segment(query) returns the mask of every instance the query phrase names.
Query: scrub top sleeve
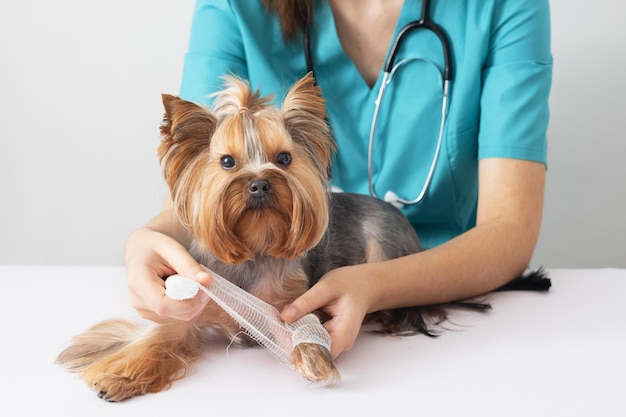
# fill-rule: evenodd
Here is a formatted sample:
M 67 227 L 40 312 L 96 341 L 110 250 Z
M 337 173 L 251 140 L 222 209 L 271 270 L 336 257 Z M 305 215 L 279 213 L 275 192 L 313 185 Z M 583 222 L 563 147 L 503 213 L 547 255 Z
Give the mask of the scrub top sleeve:
M 524 1 L 496 1 L 493 12 L 490 48 L 483 71 L 483 89 L 481 99 L 481 114 L 478 155 L 479 159 L 493 157 L 523 159 L 546 163 L 547 151 L 546 133 L 549 119 L 548 99 L 552 80 L 552 57 L 550 47 L 550 17 L 548 0 L 528 0 Z
M 192 21 L 189 48 L 185 56 L 181 88 L 180 93 L 181 97 L 187 100 L 208 105 L 211 100 L 208 96 L 221 89 L 222 83 L 221 77 L 226 74 L 233 74 L 247 79 L 247 70 L 241 33 L 237 19 L 229 1 L 223 0 L 197 0 Z

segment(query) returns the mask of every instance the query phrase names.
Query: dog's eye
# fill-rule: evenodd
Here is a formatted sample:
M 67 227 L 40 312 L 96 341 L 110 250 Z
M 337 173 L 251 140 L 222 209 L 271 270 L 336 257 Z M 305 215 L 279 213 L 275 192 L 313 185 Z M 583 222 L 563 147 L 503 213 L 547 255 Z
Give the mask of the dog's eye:
M 225 155 L 224 157 L 223 155 L 220 161 L 222 168 L 226 169 L 230 169 L 234 167 L 236 165 L 236 161 L 235 158 L 229 155 Z
M 277 155 L 276 159 L 276 163 L 279 165 L 283 166 L 287 167 L 286 166 L 290 165 L 291 161 L 291 154 L 288 152 L 282 152 Z

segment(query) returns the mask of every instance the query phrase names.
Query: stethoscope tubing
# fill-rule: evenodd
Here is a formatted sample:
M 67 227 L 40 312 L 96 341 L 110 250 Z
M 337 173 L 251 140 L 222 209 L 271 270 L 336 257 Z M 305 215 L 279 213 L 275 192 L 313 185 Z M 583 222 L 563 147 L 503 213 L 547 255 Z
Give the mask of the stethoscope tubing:
M 420 60 L 428 62 L 437 68 L 442 78 L 442 95 L 441 118 L 436 147 L 434 153 L 425 182 L 419 194 L 412 200 L 402 199 L 389 189 L 383 199 L 399 207 L 418 204 L 423 200 L 430 186 L 439 157 L 442 145 L 449 102 L 449 90 L 453 75 L 450 43 L 443 29 L 429 18 L 430 6 L 430 0 L 423 0 L 421 18 L 411 22 L 404 26 L 395 37 L 384 65 L 384 71 L 376 101 L 371 123 L 368 144 L 368 184 L 369 192 L 372 196 L 380 199 L 375 190 L 373 179 L 373 152 L 376 127 L 380 108 L 387 86 L 391 81 L 397 69 L 404 63 L 411 60 Z M 439 39 L 442 49 L 444 61 L 443 72 L 431 61 L 419 58 L 407 59 L 395 63 L 397 53 L 402 42 L 407 35 L 418 28 L 432 31 Z M 310 40 L 310 26 L 306 25 L 304 33 L 304 46 L 307 71 L 314 73 Z
M 409 33 L 416 29 L 424 29 L 432 31 L 439 39 L 441 44 L 444 58 L 444 67 L 443 76 L 444 80 L 451 81 L 453 75 L 450 43 L 443 29 L 432 21 L 429 16 L 430 8 L 430 0 L 424 0 L 422 7 L 422 15 L 420 19 L 408 23 L 398 32 L 391 47 L 390 52 L 386 60 L 384 67 L 384 72 L 391 72 L 394 65 L 395 59 L 401 43 Z

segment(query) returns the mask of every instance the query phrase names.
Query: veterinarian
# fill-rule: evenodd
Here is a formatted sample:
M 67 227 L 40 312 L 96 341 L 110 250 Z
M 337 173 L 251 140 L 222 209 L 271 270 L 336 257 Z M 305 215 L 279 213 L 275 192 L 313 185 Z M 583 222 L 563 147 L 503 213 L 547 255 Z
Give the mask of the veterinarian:
M 410 22 L 424 18 L 423 0 L 319 0 L 315 1 L 197 0 L 180 95 L 187 100 L 209 103 L 207 96 L 220 88 L 220 76 L 229 72 L 250 80 L 252 87 L 281 99 L 289 86 L 311 69 L 327 103 L 329 120 L 339 146 L 333 170 L 333 186 L 346 191 L 377 195 L 400 205 L 428 251 L 385 262 L 346 267 L 332 271 L 310 290 L 282 311 L 283 320 L 292 321 L 319 308 L 333 317 L 324 324 L 332 337 L 332 353 L 335 357 L 352 347 L 365 314 L 377 310 L 458 300 L 489 292 L 519 275 L 528 266 L 538 238 L 542 214 L 546 165 L 546 135 L 552 70 L 549 0 L 499 0 L 431 1 L 427 18 L 443 30 L 451 61 L 446 63 L 443 41 L 431 30 L 416 30 L 406 36 L 396 49 L 395 63 L 407 60 L 393 75 L 378 109 L 374 108 L 389 51 L 400 30 Z M 169 198 L 160 213 L 130 236 L 125 253 L 131 303 L 143 317 L 156 321 L 194 318 L 209 300 L 203 294 L 184 303 L 165 298 L 162 277 L 177 272 L 208 283 L 210 279 L 187 251 L 191 238 L 175 220 Z M 310 25 L 306 25 L 308 4 L 313 2 Z M 444 72 L 451 67 L 448 87 Z M 377 117 L 373 136 L 372 120 Z

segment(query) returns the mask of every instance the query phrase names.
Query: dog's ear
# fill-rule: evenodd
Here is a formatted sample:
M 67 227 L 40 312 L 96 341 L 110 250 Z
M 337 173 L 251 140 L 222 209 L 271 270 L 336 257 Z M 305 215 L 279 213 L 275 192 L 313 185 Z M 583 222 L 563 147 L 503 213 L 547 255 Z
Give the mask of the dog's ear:
M 311 152 L 314 159 L 323 164 L 327 172 L 330 172 L 330 167 L 335 149 L 335 143 L 328 124 L 325 103 L 321 93 L 321 89 L 316 85 L 312 73 L 308 73 L 293 86 L 286 95 L 282 108 L 283 117 L 287 129 L 294 141 L 298 142 Z
M 175 96 L 163 94 L 162 97 L 165 113 L 160 129 L 161 133 L 161 142 L 158 148 L 158 155 L 164 171 L 165 178 L 171 189 L 184 168 L 189 166 L 191 161 L 208 148 L 216 126 L 216 118 L 208 109 Z

